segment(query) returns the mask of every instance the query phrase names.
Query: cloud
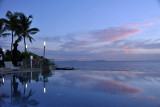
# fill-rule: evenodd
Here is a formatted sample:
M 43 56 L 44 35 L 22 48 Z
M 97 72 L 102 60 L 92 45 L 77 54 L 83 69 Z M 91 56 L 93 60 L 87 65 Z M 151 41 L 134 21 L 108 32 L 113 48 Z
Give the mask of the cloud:
M 131 36 L 138 33 L 144 31 L 141 29 L 137 29 L 125 26 L 120 26 L 122 27 L 110 27 L 102 30 L 98 30 L 85 32 L 73 33 L 62 36 L 46 37 L 40 38 L 38 39 L 45 40 L 51 42 L 60 42 L 62 43 L 61 47 L 64 48 L 82 47 L 84 47 L 96 45 L 98 44 L 111 42 L 123 39 L 129 36 Z M 144 24 L 141 26 L 145 25 L 147 24 Z
M 118 28 L 109 28 L 104 30 L 96 31 L 90 34 L 96 39 L 98 39 L 95 41 L 99 43 L 104 42 L 110 42 L 120 40 L 127 37 L 137 33 L 139 32 L 143 32 L 142 31 L 141 29 L 135 29 L 120 27 L 116 27 Z
M 151 22 L 149 23 L 140 23 L 132 24 L 130 25 L 133 29 L 134 28 L 142 26 L 150 26 L 154 24 Z
M 142 32 L 142 30 L 140 29 L 134 29 L 123 27 L 115 27 L 113 28 L 108 28 L 103 30 L 93 31 L 86 33 L 84 33 L 68 35 L 66 36 L 70 38 L 73 38 L 71 39 L 66 42 L 65 42 L 61 45 L 62 49 L 66 50 L 70 50 L 71 48 L 71 51 L 82 48 L 92 47 L 98 45 L 106 43 L 113 42 L 119 40 L 121 40 L 129 36 L 133 35 L 137 33 Z
M 0 38 L 1 39 L 0 42 L 0 47 L 3 48 L 7 48 L 11 45 L 8 43 L 10 43 L 9 39 L 3 38 L 3 41 L 2 38 Z
M 127 53 L 131 53 L 132 51 L 133 50 L 125 49 L 124 52 Z
M 75 47 L 74 45 L 72 46 L 70 46 L 70 48 L 66 46 L 64 49 L 64 47 L 60 50 L 46 50 L 46 55 L 51 57 L 48 58 L 53 58 L 57 60 L 113 60 L 111 61 L 120 60 L 141 60 L 160 60 L 160 48 L 159 50 L 160 45 L 159 40 L 121 40 L 117 40 L 119 41 L 115 41 L 108 44 L 101 45 L 89 47 L 84 47 L 80 46 Z M 70 44 L 72 45 L 72 43 Z

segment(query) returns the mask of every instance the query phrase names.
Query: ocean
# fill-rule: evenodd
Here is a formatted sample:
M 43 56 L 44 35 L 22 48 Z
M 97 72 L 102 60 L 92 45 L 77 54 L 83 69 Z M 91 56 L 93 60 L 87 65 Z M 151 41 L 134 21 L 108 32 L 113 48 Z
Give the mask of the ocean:
M 160 72 L 160 61 L 55 61 L 55 64 L 59 67 L 73 67 L 77 70 L 89 70 L 106 71 L 126 71 L 135 72 L 133 71 L 140 72 Z

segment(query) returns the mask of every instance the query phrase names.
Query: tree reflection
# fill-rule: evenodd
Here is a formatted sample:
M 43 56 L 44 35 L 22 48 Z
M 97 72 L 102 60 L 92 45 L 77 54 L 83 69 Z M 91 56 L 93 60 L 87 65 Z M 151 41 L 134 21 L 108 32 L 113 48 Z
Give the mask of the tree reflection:
M 39 82 L 43 82 L 44 84 L 44 94 L 46 91 L 46 82 L 48 82 L 48 77 L 52 76 L 52 71 L 43 71 L 43 70 L 40 72 L 29 72 L 25 73 L 13 74 L 9 75 L 10 77 L 10 90 L 11 90 L 9 94 L 10 94 L 10 96 L 5 94 L 1 94 L 0 97 L 0 107 L 4 105 L 13 106 L 23 106 L 21 107 L 35 106 L 39 104 L 39 102 L 31 97 L 35 94 L 35 93 L 36 92 L 31 89 L 27 89 L 28 85 L 33 81 Z M 2 99 L 6 98 L 9 102 L 5 102 L 7 101 Z M 4 85 L 5 88 L 4 82 L 3 84 L 0 85 Z M 9 82 L 8 79 L 7 81 Z M 2 76 L 1 77 L 2 79 Z
M 26 95 L 26 89 L 25 85 L 29 80 L 30 82 L 30 78 L 26 78 L 30 76 L 26 73 L 27 74 L 23 74 L 23 75 L 18 77 L 20 82 L 21 82 L 23 86 L 24 83 L 24 89 L 23 94 L 19 89 L 18 91 L 18 87 L 19 83 L 17 82 L 16 81 L 16 75 L 13 75 L 13 83 L 12 81 L 13 90 L 11 90 L 12 94 L 11 92 L 11 104 L 14 105 L 20 105 L 24 107 L 28 107 L 28 105 L 38 105 L 39 103 L 39 102 L 33 99 L 30 99 L 30 98 L 35 92 L 32 91 L 32 88 Z
M 9 98 L 9 95 L 5 94 L 5 93 L 1 94 L 0 95 L 0 107 L 5 104 L 4 98 Z

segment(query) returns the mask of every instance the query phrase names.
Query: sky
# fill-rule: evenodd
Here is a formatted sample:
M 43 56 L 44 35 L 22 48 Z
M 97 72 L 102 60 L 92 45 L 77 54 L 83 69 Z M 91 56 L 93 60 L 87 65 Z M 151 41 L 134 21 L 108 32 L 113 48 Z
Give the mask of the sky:
M 36 34 L 31 36 L 36 40 L 32 43 L 27 41 L 28 46 L 28 50 L 42 56 L 43 54 L 43 42 L 46 41 L 46 57 L 50 59 L 61 60 L 96 60 L 119 61 L 147 61 L 160 60 L 160 2 L 157 0 L 46 0 L 48 1 L 40 0 L 0 0 L 0 18 L 5 18 L 5 13 L 9 10 L 12 12 L 23 12 L 26 16 L 33 15 L 33 21 L 31 27 L 37 27 L 41 31 Z M 11 40 L 11 36 L 5 38 L 0 38 L 0 46 L 6 49 L 10 49 Z M 24 46 L 23 42 L 19 42 L 18 50 L 24 51 Z

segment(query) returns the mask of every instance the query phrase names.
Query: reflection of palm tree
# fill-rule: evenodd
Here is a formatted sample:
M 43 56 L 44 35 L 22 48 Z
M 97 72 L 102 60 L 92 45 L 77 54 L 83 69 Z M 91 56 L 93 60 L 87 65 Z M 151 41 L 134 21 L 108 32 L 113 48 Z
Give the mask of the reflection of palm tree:
M 3 94 L 0 95 L 0 107 L 4 104 L 5 104 L 5 100 L 4 102 L 3 98 L 9 98 L 9 96 L 3 93 Z
M 37 28 L 30 28 L 31 22 L 32 24 L 32 20 L 30 20 L 32 17 L 30 14 L 29 17 L 27 17 L 22 13 L 18 13 L 18 14 L 20 18 L 20 27 L 18 32 L 19 38 L 18 37 L 17 42 L 20 42 L 22 39 L 23 37 L 24 41 L 24 48 L 26 53 L 26 38 L 28 38 L 31 43 L 33 39 L 34 40 L 31 36 L 31 35 L 35 34 L 40 30 Z
M 12 83 L 14 91 L 13 89 L 11 97 L 12 95 L 13 99 L 12 104 L 17 105 L 22 105 L 23 107 L 27 107 L 29 105 L 38 105 L 39 104 L 38 101 L 31 99 L 30 101 L 30 98 L 34 93 L 31 89 L 27 95 L 26 94 L 26 90 L 24 86 L 24 89 L 23 96 L 20 90 L 18 90 L 18 82 L 16 82 L 16 76 L 13 76 L 13 83 Z
M 30 98 L 34 93 L 31 89 L 27 95 L 24 95 L 24 92 L 22 96 L 22 94 L 21 91 L 18 96 L 13 96 L 14 98 L 12 102 L 12 104 L 17 105 L 22 105 L 23 107 L 27 107 L 29 105 L 38 105 L 39 104 L 38 101 L 37 101 L 33 99 L 30 100 Z

